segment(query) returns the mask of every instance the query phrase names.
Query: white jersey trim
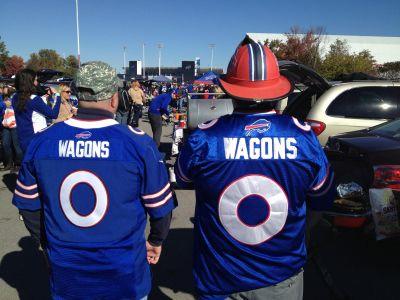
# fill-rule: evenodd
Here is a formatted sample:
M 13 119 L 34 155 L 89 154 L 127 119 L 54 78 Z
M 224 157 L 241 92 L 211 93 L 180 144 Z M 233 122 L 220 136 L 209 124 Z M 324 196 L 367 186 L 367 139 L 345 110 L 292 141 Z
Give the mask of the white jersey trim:
M 141 135 L 145 135 L 145 132 L 140 129 L 131 127 L 129 124 L 128 127 L 134 134 Z
M 152 199 L 156 198 L 160 196 L 168 190 L 170 186 L 170 183 L 167 183 L 160 191 L 153 194 L 150 194 L 142 196 L 142 199 Z
M 275 115 L 276 113 L 276 111 L 274 110 L 270 110 L 272 111 L 257 113 L 252 113 L 248 112 L 250 113 L 242 112 L 235 112 L 234 110 L 233 114 L 236 115 L 251 115 L 255 116 L 268 115 Z
M 164 199 L 158 202 L 150 204 L 145 204 L 145 207 L 152 208 L 158 207 L 161 206 L 167 202 L 172 196 L 172 192 L 170 192 Z
M 89 121 L 72 118 L 68 119 L 64 123 L 70 126 L 79 128 L 84 129 L 95 129 L 102 128 L 119 124 L 116 120 L 111 119 L 107 119 L 94 121 Z
M 36 188 L 37 188 L 37 184 L 31 185 L 32 186 L 27 186 L 23 184 L 17 179 L 17 185 L 25 190 L 32 190 Z
M 305 125 L 301 124 L 295 117 L 292 117 L 294 124 L 299 128 L 305 131 L 309 131 L 311 130 L 311 126 L 309 124 L 305 123 Z
M 27 199 L 34 199 L 38 198 L 39 194 L 37 193 L 36 193 L 32 195 L 25 194 L 20 192 L 17 190 L 15 190 L 14 193 L 19 196 Z
M 198 128 L 203 130 L 208 129 L 214 126 L 218 121 L 218 119 L 215 119 L 213 120 L 208 123 L 203 123 L 198 125 Z

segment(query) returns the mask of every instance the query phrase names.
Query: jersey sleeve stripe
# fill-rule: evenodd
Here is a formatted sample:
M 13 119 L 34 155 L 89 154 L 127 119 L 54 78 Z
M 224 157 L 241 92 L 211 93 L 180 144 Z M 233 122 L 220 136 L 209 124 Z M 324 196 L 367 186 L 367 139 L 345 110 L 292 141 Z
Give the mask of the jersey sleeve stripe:
M 321 188 L 324 184 L 326 180 L 327 179 L 330 172 L 330 167 L 328 166 L 325 177 L 323 178 L 321 182 L 316 185 L 316 186 L 311 189 L 314 191 L 315 191 Z
M 179 156 L 177 162 L 178 176 L 185 182 L 192 182 L 183 172 L 180 165 L 180 158 Z
M 23 198 L 30 199 L 34 199 L 38 198 L 39 194 L 37 193 L 32 195 L 28 195 L 20 192 L 17 190 L 15 190 L 14 193 L 19 196 Z
M 164 199 L 156 203 L 149 204 L 145 204 L 145 207 L 152 208 L 158 207 L 164 204 L 170 199 L 172 198 L 172 192 L 170 192 Z
M 153 194 L 145 195 L 142 196 L 142 199 L 146 200 L 147 199 L 152 199 L 156 198 L 160 196 L 164 193 L 165 193 L 166 190 L 170 188 L 170 184 L 169 182 L 158 192 Z
M 17 185 L 23 189 L 26 190 L 32 190 L 36 188 L 37 188 L 37 184 L 32 185 L 28 186 L 27 186 L 23 184 L 17 179 Z
M 320 191 L 317 192 L 319 193 L 313 192 L 309 193 L 308 196 L 313 197 L 318 197 L 323 195 L 329 191 L 334 181 L 334 176 L 328 176 L 330 177 L 329 180 L 328 184 Z

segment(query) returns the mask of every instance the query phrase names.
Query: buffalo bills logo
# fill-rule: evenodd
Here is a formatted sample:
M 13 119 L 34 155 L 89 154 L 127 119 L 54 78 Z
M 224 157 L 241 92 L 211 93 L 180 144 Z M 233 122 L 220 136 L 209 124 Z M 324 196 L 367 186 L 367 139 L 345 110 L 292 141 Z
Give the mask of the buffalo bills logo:
M 271 122 L 265 119 L 260 119 L 249 125 L 245 126 L 246 136 L 251 136 L 253 132 L 256 132 L 260 134 L 265 132 L 269 130 L 271 126 Z
M 78 134 L 75 135 L 75 138 L 80 139 L 89 139 L 91 137 L 92 133 L 88 131 L 83 131 L 85 132 L 82 132 Z

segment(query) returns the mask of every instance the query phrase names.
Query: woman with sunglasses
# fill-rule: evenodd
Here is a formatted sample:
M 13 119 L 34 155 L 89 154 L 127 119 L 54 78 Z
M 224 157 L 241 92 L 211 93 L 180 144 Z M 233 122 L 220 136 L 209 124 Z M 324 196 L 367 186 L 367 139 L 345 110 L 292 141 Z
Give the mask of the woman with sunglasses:
M 35 71 L 28 69 L 24 69 L 17 73 L 15 81 L 17 92 L 12 99 L 12 105 L 15 111 L 15 115 L 17 126 L 18 139 L 19 139 L 21 150 L 25 153 L 28 146 L 35 133 L 47 127 L 46 118 L 55 119 L 58 117 L 60 106 L 60 100 L 56 99 L 54 107 L 52 108 L 48 106 L 43 98 L 36 95 L 36 92 L 38 84 L 36 73 Z M 54 94 L 52 87 L 50 92 Z
M 60 104 L 60 108 L 58 116 L 54 121 L 54 123 L 61 122 L 66 120 L 70 118 L 74 115 L 75 115 L 77 110 L 72 104 L 70 100 L 71 96 L 71 87 L 66 84 L 61 84 L 60 87 L 60 94 L 59 98 Z

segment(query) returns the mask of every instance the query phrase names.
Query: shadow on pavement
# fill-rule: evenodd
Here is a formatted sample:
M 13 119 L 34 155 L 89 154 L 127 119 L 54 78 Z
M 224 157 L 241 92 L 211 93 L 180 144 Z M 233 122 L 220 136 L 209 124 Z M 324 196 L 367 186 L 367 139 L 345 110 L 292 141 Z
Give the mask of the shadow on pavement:
M 165 287 L 172 290 L 174 293 L 181 292 L 194 295 L 194 285 L 192 271 L 193 229 L 186 228 L 188 229 L 171 229 L 168 236 L 167 240 L 164 242 L 162 255 L 159 263 L 152 268 L 153 278 L 152 290 L 149 296 L 149 300 L 175 299 L 175 297 L 171 298 L 166 295 L 161 291 L 160 287 Z
M 3 175 L 3 179 L 2 180 L 4 184 L 5 184 L 9 191 L 14 192 L 16 184 L 16 182 L 18 175 L 14 173 L 8 173 Z
M 43 300 L 50 299 L 50 296 L 48 280 L 48 273 L 45 264 L 43 253 L 37 249 L 35 242 L 31 237 L 26 236 L 26 237 L 21 238 L 18 244 L 22 249 L 19 251 L 14 251 L 7 254 L 2 259 L 0 267 L 0 277 L 9 285 L 18 291 L 19 299 L 24 300 Z

